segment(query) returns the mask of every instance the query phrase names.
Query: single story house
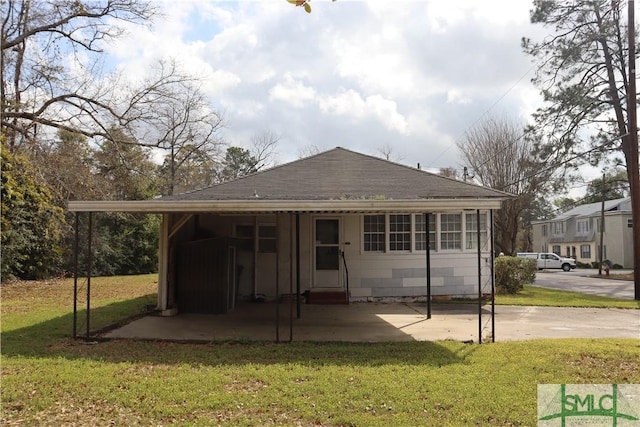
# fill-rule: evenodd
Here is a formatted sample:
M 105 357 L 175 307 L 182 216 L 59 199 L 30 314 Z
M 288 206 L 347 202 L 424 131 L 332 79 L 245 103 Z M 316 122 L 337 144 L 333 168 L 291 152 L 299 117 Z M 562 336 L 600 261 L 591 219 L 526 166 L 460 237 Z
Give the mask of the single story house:
M 168 315 L 180 312 L 223 313 L 245 300 L 255 299 L 266 300 L 307 297 L 309 302 L 334 302 L 392 300 L 424 298 L 429 280 L 433 296 L 478 297 L 479 279 L 488 294 L 492 285 L 492 231 L 493 213 L 510 194 L 448 178 L 339 147 L 328 151 L 204 189 L 147 201 L 69 201 L 69 209 L 75 213 L 119 211 L 162 214 L 159 255 L 158 309 Z
M 552 252 L 560 255 L 574 258 L 577 262 L 588 263 L 599 261 L 600 257 L 600 240 L 602 231 L 603 260 L 609 260 L 612 265 L 616 264 L 628 268 L 633 268 L 633 230 L 631 206 L 631 198 L 626 198 L 604 201 L 604 208 L 601 202 L 580 205 L 561 214 L 549 220 L 537 221 L 532 223 L 533 246 L 535 250 L 542 252 Z M 604 214 L 604 228 L 601 227 L 601 218 Z

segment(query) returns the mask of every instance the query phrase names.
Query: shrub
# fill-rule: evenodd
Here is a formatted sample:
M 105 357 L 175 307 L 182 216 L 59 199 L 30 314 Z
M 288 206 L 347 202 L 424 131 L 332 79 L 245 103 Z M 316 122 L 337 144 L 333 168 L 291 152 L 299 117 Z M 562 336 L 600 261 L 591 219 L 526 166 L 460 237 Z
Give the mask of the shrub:
M 537 269 L 537 263 L 536 259 L 501 256 L 495 259 L 495 283 L 497 293 L 515 294 L 524 288 L 524 284 L 530 284 L 534 282 Z

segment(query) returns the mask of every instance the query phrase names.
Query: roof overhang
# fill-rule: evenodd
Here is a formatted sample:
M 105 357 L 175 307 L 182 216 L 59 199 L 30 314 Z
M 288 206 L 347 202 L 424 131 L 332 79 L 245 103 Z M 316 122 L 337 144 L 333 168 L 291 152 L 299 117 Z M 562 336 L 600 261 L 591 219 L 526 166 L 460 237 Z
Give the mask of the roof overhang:
M 72 212 L 110 212 L 165 213 L 236 213 L 321 212 L 417 212 L 470 209 L 500 209 L 502 201 L 509 197 L 503 198 L 478 198 L 427 199 L 413 200 L 201 200 L 165 200 L 159 199 L 139 201 L 68 201 L 68 209 Z

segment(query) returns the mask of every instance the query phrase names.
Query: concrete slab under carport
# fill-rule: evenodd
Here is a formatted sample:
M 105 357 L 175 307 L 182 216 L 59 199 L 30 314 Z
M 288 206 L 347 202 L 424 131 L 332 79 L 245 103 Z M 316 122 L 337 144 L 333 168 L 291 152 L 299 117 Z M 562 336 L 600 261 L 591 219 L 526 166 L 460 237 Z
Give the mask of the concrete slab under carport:
M 478 306 L 471 304 L 433 304 L 431 320 L 426 318 L 426 305 L 422 303 L 355 303 L 350 305 L 301 305 L 301 319 L 295 319 L 295 307 L 291 307 L 293 316 L 293 341 L 333 341 L 362 342 L 468 340 L 478 341 Z M 507 341 L 543 338 L 640 338 L 640 310 L 622 309 L 572 308 L 516 306 L 496 306 L 496 341 Z M 173 317 L 147 316 L 104 334 L 104 338 L 117 338 L 186 341 L 220 341 L 225 340 L 276 341 L 276 303 L 246 303 L 224 315 L 181 314 Z M 280 314 L 279 339 L 284 342 L 290 339 L 289 303 L 282 303 L 279 308 Z M 490 341 L 490 307 L 485 306 L 482 313 L 483 341 Z

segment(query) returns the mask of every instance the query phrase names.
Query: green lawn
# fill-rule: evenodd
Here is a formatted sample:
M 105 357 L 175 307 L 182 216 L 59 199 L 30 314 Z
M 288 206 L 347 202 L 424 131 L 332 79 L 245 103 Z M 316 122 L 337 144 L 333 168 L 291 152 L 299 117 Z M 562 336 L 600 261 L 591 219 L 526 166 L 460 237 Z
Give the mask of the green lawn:
M 540 383 L 640 383 L 640 340 L 542 340 L 475 345 L 468 345 L 453 341 L 364 344 L 333 343 L 325 344 L 224 343 L 188 344 L 136 341 L 111 341 L 89 344 L 71 339 L 71 281 L 2 286 L 2 425 L 290 425 L 294 426 L 391 425 L 534 425 L 536 421 L 536 385 Z M 152 300 L 155 276 L 95 279 L 92 283 L 92 305 L 96 308 L 96 321 L 104 324 L 141 309 Z
M 496 295 L 496 304 L 507 305 L 523 305 L 546 306 L 569 307 L 590 307 L 613 308 L 631 308 L 640 309 L 640 301 L 612 298 L 567 291 L 548 289 L 535 286 L 525 286 L 524 290 L 516 295 Z

